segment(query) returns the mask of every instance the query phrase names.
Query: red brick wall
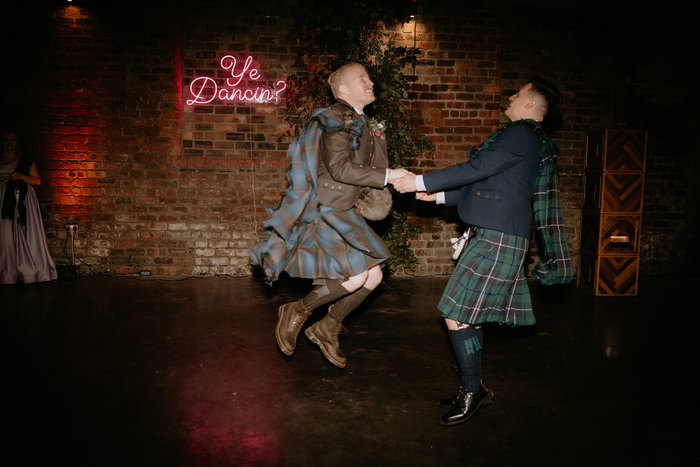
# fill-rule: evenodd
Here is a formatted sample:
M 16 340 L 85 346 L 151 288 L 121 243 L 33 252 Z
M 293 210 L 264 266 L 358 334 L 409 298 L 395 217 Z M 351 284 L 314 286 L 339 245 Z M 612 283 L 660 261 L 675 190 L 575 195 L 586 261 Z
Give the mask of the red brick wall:
M 248 252 L 257 240 L 257 233 L 267 216 L 266 206 L 277 206 L 285 186 L 286 153 L 288 141 L 278 141 L 286 131 L 284 101 L 265 103 L 215 100 L 207 104 L 186 104 L 193 97 L 188 86 L 197 78 L 204 76 L 217 79 L 217 90 L 258 89 L 278 90 L 284 88 L 276 83 L 290 75 L 298 50 L 293 35 L 294 19 L 288 10 L 281 8 L 268 11 L 264 7 L 249 9 L 213 8 L 199 4 L 190 8 L 185 16 L 182 46 L 183 54 L 183 153 L 175 165 L 184 178 L 180 191 L 187 197 L 180 203 L 186 210 L 180 217 L 178 227 L 194 247 L 188 253 L 188 265 L 180 273 L 248 275 L 251 271 Z M 257 81 L 250 80 L 250 73 L 243 74 L 247 57 L 254 58 L 248 70 L 256 69 L 261 75 Z M 222 69 L 221 58 L 232 55 L 238 62 L 233 70 Z M 227 85 L 227 78 L 236 83 L 239 74 L 243 80 L 234 87 Z
M 135 7 L 41 7 L 17 10 L 17 28 L 23 39 L 5 29 L 2 44 L 9 70 L 2 78 L 2 123 L 19 122 L 24 146 L 35 154 L 44 180 L 39 191 L 51 252 L 59 264 L 70 260 L 63 223 L 78 221 L 79 229 L 75 245 L 82 271 L 126 274 L 148 269 L 155 274 L 250 275 L 248 250 L 254 245 L 268 206 L 276 206 L 285 187 L 286 123 L 282 104 L 235 104 L 187 105 L 189 83 L 196 76 L 224 78 L 218 62 L 223 55 L 252 56 L 268 86 L 301 68 L 294 66 L 300 51 L 294 27 L 295 8 L 264 1 L 241 8 L 216 0 L 170 5 L 146 1 Z M 564 127 L 554 135 L 563 150 L 559 162 L 570 247 L 575 256 L 578 248 L 585 134 L 591 129 L 626 124 L 651 130 L 644 220 L 643 273 L 656 275 L 687 268 L 698 255 L 693 236 L 697 223 L 697 161 L 696 114 L 680 112 L 692 76 L 680 54 L 668 54 L 668 47 L 658 48 L 627 20 L 623 29 L 614 21 L 621 15 L 573 7 L 538 9 L 530 3 L 472 9 L 437 1 L 419 5 L 417 20 L 393 32 L 404 45 L 417 45 L 424 51 L 418 66 L 404 70 L 411 78 L 410 99 L 413 125 L 435 142 L 435 155 L 421 154 L 410 167 L 420 172 L 462 161 L 465 152 L 504 122 L 501 112 L 509 96 L 532 74 L 541 74 L 558 82 L 566 98 Z M 420 262 L 414 274 L 449 274 L 453 268 L 448 237 L 456 235 L 460 226 L 453 210 L 419 204 L 400 197 L 413 222 L 421 224 L 424 233 L 411 243 Z M 664 115 L 673 115 L 675 125 L 671 125 Z
M 495 27 L 496 19 L 494 14 L 482 10 L 468 11 L 436 5 L 421 7 L 415 19 L 401 28 L 399 35 L 401 45 L 420 47 L 422 54 L 418 65 L 404 70 L 412 79 L 409 97 L 412 101 L 412 119 L 415 129 L 429 137 L 434 144 L 434 152 L 420 155 L 411 165 L 411 170 L 421 173 L 464 161 L 466 153 L 472 146 L 477 145 L 498 127 L 501 104 L 502 75 L 498 32 Z M 458 237 L 460 225 L 452 209 L 407 201 L 405 207 L 413 212 L 408 221 L 421 225 L 423 233 L 410 243 L 420 261 L 414 272 L 419 275 L 450 274 L 453 268 L 450 237 Z M 411 198 L 404 194 L 403 199 Z
M 542 75 L 560 83 L 563 93 L 572 94 L 561 74 L 542 54 L 541 44 L 521 42 L 519 38 L 525 31 L 530 40 L 534 34 L 528 28 L 542 29 L 526 22 L 527 15 L 506 10 L 479 9 L 469 11 L 451 2 L 435 2 L 420 8 L 416 21 L 402 27 L 403 45 L 417 45 L 423 52 L 420 66 L 405 72 L 415 76 L 412 95 L 416 100 L 414 104 L 414 121 L 418 130 L 428 135 L 435 144 L 436 153 L 420 155 L 411 167 L 420 173 L 463 161 L 469 148 L 478 144 L 507 120 L 502 114 L 510 96 L 533 74 Z M 585 132 L 575 125 L 570 111 L 575 107 L 569 101 L 563 110 L 567 116 L 563 129 L 553 135 L 562 147 L 559 164 L 568 241 L 575 258 L 578 250 Z M 451 272 L 455 262 L 450 258 L 451 248 L 450 237 L 457 237 L 463 227 L 452 210 L 433 208 L 412 203 L 415 213 L 410 219 L 423 227 L 423 234 L 411 244 L 422 259 L 415 274 L 446 274 Z M 532 268 L 537 258 L 537 244 L 533 241 L 528 269 Z

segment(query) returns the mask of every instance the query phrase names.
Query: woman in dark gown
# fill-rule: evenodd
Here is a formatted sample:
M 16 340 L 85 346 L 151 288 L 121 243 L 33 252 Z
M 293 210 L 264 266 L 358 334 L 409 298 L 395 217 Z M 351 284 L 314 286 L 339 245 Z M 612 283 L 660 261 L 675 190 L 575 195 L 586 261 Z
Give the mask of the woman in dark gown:
M 16 132 L 9 131 L 3 133 L 2 154 L 0 158 L 0 201 L 1 205 L 0 230 L 0 284 L 29 283 L 49 281 L 57 278 L 56 267 L 48 249 L 38 200 L 32 185 L 37 185 L 42 182 L 36 165 L 32 159 L 23 155 L 19 150 Z

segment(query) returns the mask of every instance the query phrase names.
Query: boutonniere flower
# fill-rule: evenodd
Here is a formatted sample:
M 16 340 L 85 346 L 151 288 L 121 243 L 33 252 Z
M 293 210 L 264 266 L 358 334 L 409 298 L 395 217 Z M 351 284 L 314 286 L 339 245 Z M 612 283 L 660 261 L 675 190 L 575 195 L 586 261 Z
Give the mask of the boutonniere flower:
M 385 126 L 385 121 L 378 122 L 376 119 L 372 118 L 368 122 L 368 126 L 373 135 L 380 138 L 384 138 Z

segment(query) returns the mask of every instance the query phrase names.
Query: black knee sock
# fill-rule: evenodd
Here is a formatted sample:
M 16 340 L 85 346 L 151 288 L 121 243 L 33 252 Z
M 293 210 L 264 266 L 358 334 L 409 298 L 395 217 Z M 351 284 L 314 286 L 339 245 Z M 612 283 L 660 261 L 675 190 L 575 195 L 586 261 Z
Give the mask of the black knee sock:
M 318 307 L 336 300 L 351 293 L 341 285 L 343 281 L 339 280 L 326 280 L 324 285 L 320 285 L 316 287 L 302 299 L 302 303 L 307 310 L 312 310 Z
M 481 386 L 482 370 L 482 359 L 483 329 L 471 326 L 454 331 L 450 329 L 449 334 L 456 355 L 459 362 L 462 383 L 462 387 L 467 391 L 472 392 L 477 392 Z
M 345 317 L 362 303 L 373 290 L 363 287 L 338 301 L 333 307 L 329 313 L 332 318 L 341 323 Z

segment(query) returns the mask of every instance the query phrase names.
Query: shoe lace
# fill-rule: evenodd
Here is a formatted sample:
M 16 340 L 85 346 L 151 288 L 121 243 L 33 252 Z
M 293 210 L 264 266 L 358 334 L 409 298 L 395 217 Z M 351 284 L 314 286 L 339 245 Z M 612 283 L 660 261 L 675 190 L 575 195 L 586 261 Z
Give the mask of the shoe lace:
M 347 330 L 342 324 L 338 324 L 335 328 L 333 334 L 334 344 L 338 347 L 340 346 L 339 341 L 339 335 L 343 332 L 347 332 Z
M 303 324 L 310 313 L 310 311 L 306 310 L 303 305 L 300 305 L 302 311 L 294 311 L 294 316 L 292 320 L 291 327 L 293 332 L 298 333 Z

